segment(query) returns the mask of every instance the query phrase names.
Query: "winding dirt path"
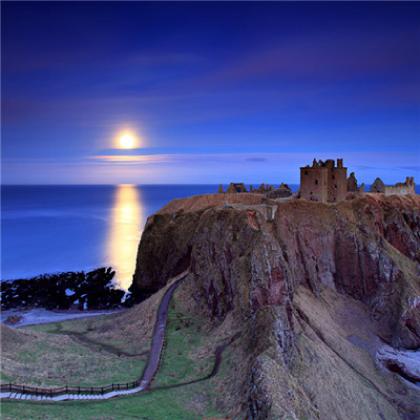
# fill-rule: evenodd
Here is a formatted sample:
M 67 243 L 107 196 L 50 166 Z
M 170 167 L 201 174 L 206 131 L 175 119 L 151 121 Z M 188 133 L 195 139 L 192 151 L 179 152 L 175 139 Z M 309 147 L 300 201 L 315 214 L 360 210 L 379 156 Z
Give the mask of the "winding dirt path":
M 143 389 L 147 389 L 150 385 L 154 376 L 158 371 L 165 339 L 165 334 L 169 308 L 169 304 L 175 290 L 183 279 L 186 277 L 189 271 L 185 271 L 175 278 L 173 280 L 172 284 L 165 293 L 160 303 L 158 310 L 152 338 L 152 342 L 148 360 L 145 367 L 140 384 Z

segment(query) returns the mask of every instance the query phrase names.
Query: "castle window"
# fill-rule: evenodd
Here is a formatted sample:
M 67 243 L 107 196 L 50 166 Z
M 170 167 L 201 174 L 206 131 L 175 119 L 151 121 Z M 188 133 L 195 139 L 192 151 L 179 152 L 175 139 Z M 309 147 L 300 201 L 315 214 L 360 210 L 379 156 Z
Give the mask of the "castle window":
M 337 185 L 333 185 L 335 186 L 333 187 L 337 189 Z
M 308 171 L 304 171 L 304 175 L 308 175 Z
M 318 180 L 315 180 L 315 185 L 318 185 Z
M 335 180 L 335 175 L 332 175 L 332 179 Z

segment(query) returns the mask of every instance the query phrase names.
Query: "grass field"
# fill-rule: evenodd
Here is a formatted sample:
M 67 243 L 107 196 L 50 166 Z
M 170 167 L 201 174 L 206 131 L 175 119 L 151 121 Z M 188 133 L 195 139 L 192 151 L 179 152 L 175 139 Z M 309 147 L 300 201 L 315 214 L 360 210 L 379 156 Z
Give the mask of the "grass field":
M 169 387 L 177 384 L 203 378 L 211 371 L 214 361 L 213 348 L 208 347 L 206 334 L 201 329 L 201 322 L 183 313 L 171 303 L 167 332 L 167 339 L 161 366 L 152 386 L 156 390 L 140 394 L 98 402 L 77 402 L 45 403 L 13 401 L 3 401 L 1 419 L 157 419 L 198 419 L 224 416 L 213 405 L 215 391 L 211 379 L 192 384 L 178 387 Z M 117 352 L 126 352 L 133 347 L 121 339 L 100 341 L 99 335 L 89 334 L 93 327 L 92 320 L 75 320 L 29 327 L 30 331 L 38 334 L 42 332 L 61 340 L 70 339 L 77 342 L 72 346 L 67 345 L 61 349 L 61 360 L 69 360 L 75 357 L 74 372 L 71 377 L 75 382 L 78 377 L 81 382 L 98 385 L 108 381 L 135 379 L 141 370 L 146 358 L 118 356 Z M 58 348 L 46 347 L 40 344 L 35 347 L 34 355 L 30 356 L 24 348 L 22 354 L 17 355 L 17 359 L 26 361 L 29 367 L 36 360 L 51 351 L 59 352 Z M 56 365 L 50 369 L 60 371 L 58 360 Z M 53 381 L 59 384 L 59 377 L 55 376 Z M 61 372 L 65 371 L 66 367 L 61 367 Z M 80 340 L 83 335 L 85 339 Z
M 5 334 L 2 334 L 4 343 L 2 347 L 2 382 L 10 382 L 27 385 L 44 386 L 61 386 L 65 384 L 72 386 L 104 386 L 111 383 L 125 383 L 133 380 L 140 376 L 146 360 L 146 353 L 140 356 L 130 357 L 123 355 L 118 355 L 118 350 L 113 351 L 99 342 L 93 342 L 82 334 L 83 340 L 76 336 L 66 334 L 65 323 L 51 325 L 53 333 L 47 334 L 38 332 L 38 327 L 33 330 L 18 331 L 19 336 L 14 336 L 15 331 L 9 331 Z
M 190 385 L 182 389 L 171 389 L 163 390 L 100 402 L 70 402 L 41 404 L 30 402 L 15 402 L 7 401 L 2 403 L 2 419 L 6 420 L 13 419 L 31 419 L 96 420 L 129 420 L 134 419 L 167 420 L 176 420 L 201 419 L 207 417 L 221 417 L 218 412 L 209 408 L 201 409 L 190 398 L 192 393 L 196 394 L 196 389 L 191 389 L 194 385 Z

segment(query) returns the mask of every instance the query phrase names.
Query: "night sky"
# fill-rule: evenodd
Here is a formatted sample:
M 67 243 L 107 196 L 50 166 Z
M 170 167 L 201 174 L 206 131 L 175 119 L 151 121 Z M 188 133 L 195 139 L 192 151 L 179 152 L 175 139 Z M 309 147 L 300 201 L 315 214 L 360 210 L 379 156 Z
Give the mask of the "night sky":
M 377 175 L 390 184 L 402 180 L 408 175 L 420 176 L 420 3 L 340 3 L 196 3 L 30 2 L 2 2 L 2 182 L 15 184 L 156 183 L 298 182 L 298 167 L 311 162 L 313 158 L 343 157 L 350 170 L 355 171 L 359 181 L 371 183 Z M 114 136 L 126 127 L 140 135 L 140 148 L 127 152 L 115 149 Z

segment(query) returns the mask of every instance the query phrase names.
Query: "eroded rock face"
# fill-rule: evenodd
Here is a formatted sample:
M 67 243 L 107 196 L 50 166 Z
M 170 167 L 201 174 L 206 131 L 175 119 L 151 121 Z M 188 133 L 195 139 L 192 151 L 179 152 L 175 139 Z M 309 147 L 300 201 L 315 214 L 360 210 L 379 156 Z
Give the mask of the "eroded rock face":
M 203 214 L 210 209 L 232 209 L 232 205 L 245 201 L 251 204 L 262 204 L 266 199 L 260 194 L 240 193 L 242 194 L 220 194 L 199 196 L 182 200 L 174 200 L 154 215 L 148 218 L 139 247 L 137 258 L 137 266 L 131 289 L 135 297 L 141 300 L 160 289 L 166 282 L 170 278 L 186 269 L 192 263 L 191 256 L 195 233 L 200 225 Z M 223 227 L 225 223 L 221 220 Z M 204 218 L 202 223 L 206 223 Z
M 352 323 L 359 329 L 361 321 L 352 312 L 341 326 L 335 324 L 328 330 L 322 322 L 317 328 L 314 323 L 324 306 L 333 305 L 324 298 L 326 289 L 341 299 L 343 310 L 357 301 L 366 309 L 362 323 L 374 322 L 369 340 L 381 339 L 393 348 L 420 349 L 419 272 L 420 224 L 420 197 L 387 197 L 368 194 L 334 205 L 292 199 L 284 202 L 256 198 L 257 194 L 236 194 L 234 198 L 218 195 L 176 201 L 149 219 L 140 244 L 133 289 L 134 295 L 140 298 L 161 288 L 169 278 L 190 266 L 195 286 L 192 296 L 198 312 L 213 319 L 216 325 L 222 324 L 228 315 L 233 316 L 239 327 L 247 331 L 247 347 L 250 354 L 247 381 L 241 381 L 241 391 L 247 396 L 240 410 L 251 418 L 333 418 L 345 418 L 346 410 L 356 416 L 369 412 L 369 418 L 399 418 L 402 409 L 408 417 L 414 412 L 411 403 L 395 405 L 391 402 L 395 396 L 389 395 L 378 385 L 376 390 L 367 392 L 358 375 L 348 366 L 353 362 L 339 360 L 343 349 L 338 338 L 328 340 L 324 334 L 339 335 L 339 328 L 345 329 Z M 322 360 L 321 367 L 331 362 L 337 373 L 336 383 L 325 379 L 325 390 L 330 396 L 320 396 L 315 386 L 311 391 L 315 395 L 308 395 L 305 383 L 311 360 Z M 334 393 L 335 386 L 349 393 L 360 393 L 360 407 L 340 408 L 340 395 Z M 315 299 L 305 306 L 296 304 L 296 293 L 303 288 Z M 367 375 L 376 369 L 373 355 L 368 357 L 372 365 L 364 367 Z M 355 346 L 350 343 L 348 352 L 341 359 L 349 359 Z M 382 402 L 385 412 L 379 412 L 374 405 Z M 345 373 L 341 380 L 340 369 Z

